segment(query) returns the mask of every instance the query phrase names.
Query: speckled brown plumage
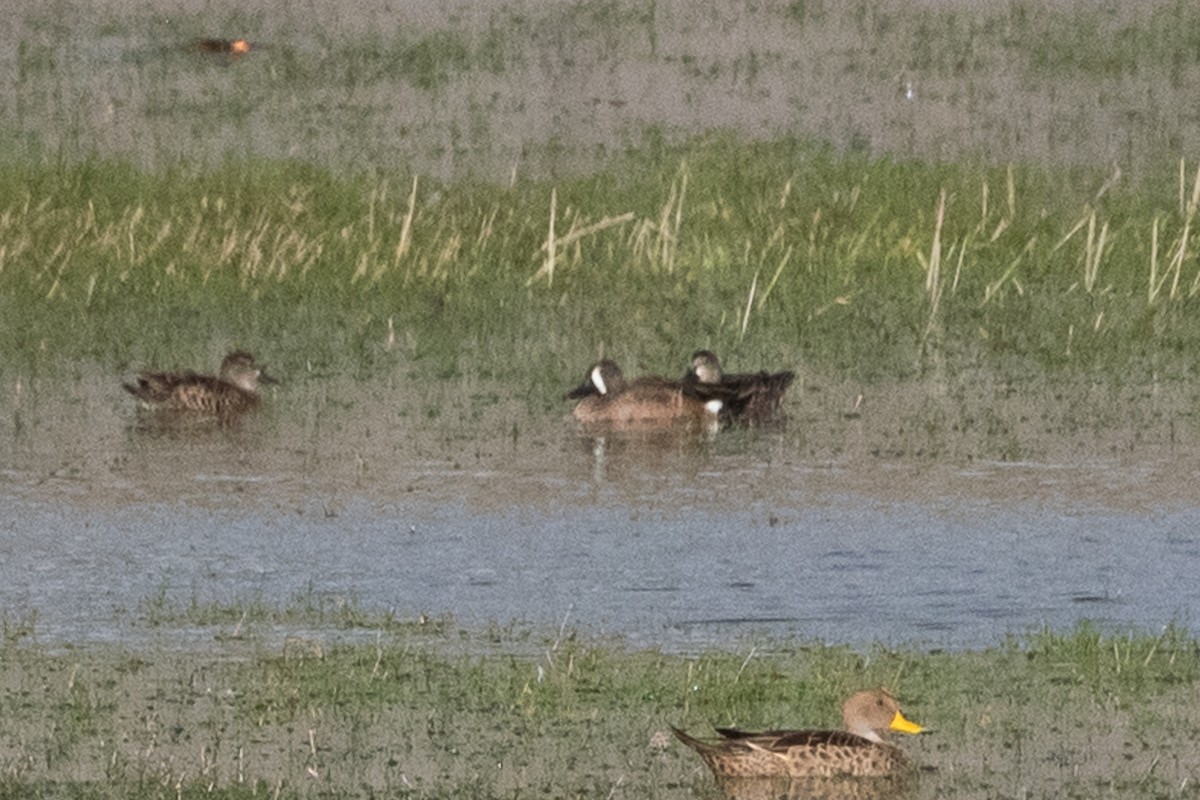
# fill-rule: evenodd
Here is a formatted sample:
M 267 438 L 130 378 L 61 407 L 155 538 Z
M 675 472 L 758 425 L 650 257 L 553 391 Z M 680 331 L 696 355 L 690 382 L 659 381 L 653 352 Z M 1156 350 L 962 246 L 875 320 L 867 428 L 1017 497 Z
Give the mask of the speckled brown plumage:
M 784 730 L 749 732 L 731 728 L 717 728 L 721 738 L 712 742 L 697 739 L 674 727 L 676 737 L 700 754 L 716 778 L 801 777 L 829 777 L 846 776 L 879 777 L 893 775 L 903 770 L 907 764 L 901 750 L 882 739 L 892 731 L 919 733 L 922 728 L 904 718 L 895 699 L 881 689 L 857 693 L 843 705 L 843 719 L 847 730 Z
M 725 800 L 902 800 L 910 795 L 910 790 L 915 785 L 908 772 L 884 777 L 859 777 L 851 776 L 794 778 L 790 777 L 762 777 L 740 778 L 729 777 L 719 780 L 718 785 Z
M 226 423 L 261 406 L 259 382 L 274 382 L 248 352 L 236 351 L 227 355 L 223 361 L 219 376 L 200 375 L 194 372 L 146 372 L 139 375 L 136 384 L 123 384 L 124 388 L 138 399 L 140 408 L 145 411 L 194 419 L 215 419 Z

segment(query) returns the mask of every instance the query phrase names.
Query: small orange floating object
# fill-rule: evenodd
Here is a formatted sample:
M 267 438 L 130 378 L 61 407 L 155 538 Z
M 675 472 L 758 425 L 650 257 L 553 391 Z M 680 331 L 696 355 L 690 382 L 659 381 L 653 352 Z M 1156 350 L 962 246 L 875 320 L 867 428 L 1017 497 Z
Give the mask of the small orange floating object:
M 234 39 L 230 40 L 211 38 L 196 39 L 192 44 L 193 49 L 203 52 L 218 53 L 233 56 L 241 56 L 251 51 L 251 45 L 246 39 Z

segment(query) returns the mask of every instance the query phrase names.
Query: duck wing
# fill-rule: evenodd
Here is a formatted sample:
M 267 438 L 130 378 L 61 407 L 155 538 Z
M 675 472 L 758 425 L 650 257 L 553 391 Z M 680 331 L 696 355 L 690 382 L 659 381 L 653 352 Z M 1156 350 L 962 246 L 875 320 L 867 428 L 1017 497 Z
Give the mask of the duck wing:
M 187 388 L 212 382 L 213 378 L 192 372 L 172 373 L 157 373 L 147 372 L 139 374 L 136 384 L 124 383 L 123 387 L 131 394 L 143 402 L 151 404 L 162 404 L 170 401 L 181 391 L 186 391 Z
M 868 746 L 873 744 L 869 739 L 847 731 L 814 729 L 810 730 L 775 730 L 751 732 L 733 728 L 716 728 L 717 733 L 727 740 L 738 741 L 770 752 L 785 753 L 793 748 L 846 747 L 850 748 Z

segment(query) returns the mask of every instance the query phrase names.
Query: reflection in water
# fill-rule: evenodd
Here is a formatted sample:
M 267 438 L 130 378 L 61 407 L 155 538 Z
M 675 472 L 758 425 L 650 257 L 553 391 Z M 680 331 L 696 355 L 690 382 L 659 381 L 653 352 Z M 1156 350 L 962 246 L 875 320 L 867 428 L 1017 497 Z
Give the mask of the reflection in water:
M 325 379 L 306 395 L 295 383 L 271 393 L 263 411 L 235 430 L 155 435 L 130 430 L 134 415 L 118 381 L 105 371 L 81 369 L 80 383 L 54 386 L 29 382 L 21 393 L 0 395 L 17 406 L 0 412 L 0 564 L 0 609 L 36 609 L 40 636 L 85 639 L 124 637 L 140 603 L 161 589 L 184 604 L 250 597 L 285 604 L 300 596 L 343 597 L 403 616 L 455 614 L 463 623 L 516 620 L 557 627 L 569 608 L 573 626 L 627 636 L 632 644 L 679 650 L 736 644 L 743 635 L 762 633 L 858 644 L 878 641 L 954 647 L 988 646 L 1009 632 L 1042 625 L 1069 627 L 1082 618 L 1154 630 L 1200 606 L 1200 510 L 1189 504 L 1187 459 L 1175 451 L 1122 460 L 996 461 L 886 457 L 870 454 L 907 419 L 901 411 L 865 406 L 861 419 L 842 422 L 840 399 L 829 399 L 828 408 L 799 406 L 787 431 L 724 431 L 715 437 L 583 436 L 566 414 L 549 420 L 511 402 L 474 410 L 452 387 L 430 400 L 443 414 L 432 423 L 421 399 L 398 399 L 397 386 Z
M 633 475 L 656 472 L 663 474 L 679 471 L 693 474 L 707 463 L 712 436 L 708 433 L 702 435 L 682 427 L 674 429 L 606 431 L 599 433 L 584 431 L 580 433 L 579 440 L 592 457 L 592 479 L 597 486 L 608 484 L 620 485 L 625 479 Z

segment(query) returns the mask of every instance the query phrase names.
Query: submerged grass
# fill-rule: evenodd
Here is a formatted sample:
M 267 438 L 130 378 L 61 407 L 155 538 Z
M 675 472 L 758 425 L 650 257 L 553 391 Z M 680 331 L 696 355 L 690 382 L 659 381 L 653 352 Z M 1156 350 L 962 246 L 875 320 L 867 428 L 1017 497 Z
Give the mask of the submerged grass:
M 393 629 L 372 643 L 303 650 L 218 641 L 208 653 L 49 650 L 31 643 L 6 643 L 0 653 L 0 703 L 6 723 L 0 734 L 0 797 L 287 796 L 515 797 L 621 795 L 668 798 L 710 793 L 709 778 L 696 757 L 669 737 L 668 723 L 702 730 L 711 723 L 756 726 L 836 725 L 839 700 L 860 687 L 885 685 L 899 694 L 909 714 L 937 732 L 905 744 L 916 760 L 937 770 L 923 776 L 915 796 L 1012 796 L 1031 784 L 1054 796 L 1088 796 L 1115 791 L 1129 797 L 1193 796 L 1200 647 L 1186 631 L 1170 627 L 1157 636 L 1103 634 L 1085 625 L 1076 631 L 1015 637 L 990 650 L 951 654 L 871 648 L 863 651 L 814 643 L 747 642 L 742 651 L 683 656 L 637 651 L 560 632 L 541 638 L 541 655 L 473 654 L 494 649 L 493 635 L 449 629 L 434 637 Z
M 194 597 L 182 603 L 171 598 L 169 587 L 163 584 L 155 594 L 144 599 L 137 610 L 138 624 L 152 628 L 168 628 L 185 626 L 222 628 L 221 636 L 238 637 L 262 627 L 277 628 L 284 626 L 366 631 L 380 633 L 415 627 L 427 632 L 442 632 L 448 624 L 448 620 L 423 617 L 411 622 L 399 619 L 392 612 L 378 613 L 367 610 L 354 597 L 321 595 L 311 590 L 282 605 L 269 603 L 258 597 L 228 602 L 202 602 Z M 25 628 L 15 628 L 26 636 L 36 617 L 31 620 L 20 619 Z M 2 629 L 7 632 L 10 626 L 6 623 Z
M 1122 381 L 1191 377 L 1200 334 L 1193 308 L 1200 291 L 1194 221 L 1200 174 L 1183 161 L 1137 184 L 1102 171 L 931 164 L 846 156 L 798 139 L 748 145 L 732 136 L 710 136 L 683 147 L 662 146 L 632 153 L 608 171 L 567 181 L 437 185 L 410 176 L 374 171 L 345 177 L 293 162 L 247 162 L 209 171 L 183 167 L 153 174 L 107 160 L 54 167 L 4 167 L 0 187 L 0 309 L 11 333 L 0 342 L 4 367 L 24 374 L 86 358 L 116 367 L 205 365 L 232 343 L 254 350 L 285 374 L 371 373 L 403 364 L 417 377 L 440 380 L 470 372 L 531 387 L 531 403 L 554 403 L 566 382 L 599 353 L 614 355 L 631 370 L 680 371 L 692 349 L 712 347 L 737 367 L 798 364 L 863 380 L 901 378 L 984 361 L 1001 373 L 1079 371 Z
M 1195 150 L 1196 121 L 1164 110 L 1187 104 L 1200 62 L 1195 5 L 1171 0 L 1134 4 L 1051 2 L 994 4 L 788 0 L 746 2 L 609 0 L 388 7 L 362 2 L 261 3 L 250 9 L 227 1 L 159 16 L 140 8 L 65 0 L 57 5 L 18 0 L 0 45 L 15 55 L 0 112 L 0 138 L 6 158 L 125 153 L 139 162 L 161 166 L 183 159 L 219 160 L 231 153 L 296 154 L 331 166 L 420 163 L 422 172 L 467 168 L 502 176 L 515 164 L 538 170 L 537 150 L 561 148 L 568 157 L 548 163 L 569 169 L 599 160 L 636 137 L 644 126 L 664 125 L 685 135 L 715 125 L 754 131 L 787 130 L 828 137 L 840 145 L 953 159 L 974 154 L 1000 161 L 1027 153 L 1037 159 L 1134 164 Z M 192 39 L 219 35 L 245 37 L 254 43 L 250 58 L 206 60 L 184 46 Z M 915 101 L 911 115 L 892 102 L 899 93 Z

